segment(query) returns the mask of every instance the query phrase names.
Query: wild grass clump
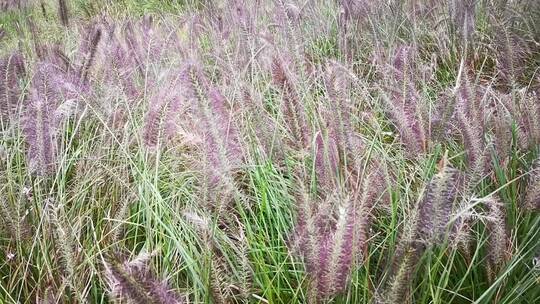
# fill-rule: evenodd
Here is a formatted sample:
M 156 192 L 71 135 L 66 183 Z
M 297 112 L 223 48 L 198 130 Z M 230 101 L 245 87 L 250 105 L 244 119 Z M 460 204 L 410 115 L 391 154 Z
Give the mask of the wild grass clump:
M 63 1 L 3 1 L 0 8 L 0 231 L 0 303 L 494 303 L 536 303 L 540 274 L 533 264 L 538 255 L 540 186 L 539 148 L 540 86 L 538 71 L 540 35 L 534 1 L 294 1 L 154 1 Z

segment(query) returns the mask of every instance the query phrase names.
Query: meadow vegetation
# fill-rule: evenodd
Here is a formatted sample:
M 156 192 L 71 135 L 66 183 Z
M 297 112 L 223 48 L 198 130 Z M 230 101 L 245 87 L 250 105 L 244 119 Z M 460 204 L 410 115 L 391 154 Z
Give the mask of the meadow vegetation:
M 0 303 L 505 303 L 540 303 L 540 1 L 531 0 L 381 0 L 203 0 L 167 1 L 1 0 L 0 19 Z

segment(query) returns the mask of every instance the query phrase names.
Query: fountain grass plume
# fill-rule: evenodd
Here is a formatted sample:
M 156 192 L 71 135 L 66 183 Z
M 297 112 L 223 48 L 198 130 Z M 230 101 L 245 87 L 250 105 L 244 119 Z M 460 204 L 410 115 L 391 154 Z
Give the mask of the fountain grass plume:
M 489 147 L 488 143 L 485 137 L 486 129 L 483 98 L 479 95 L 478 88 L 470 83 L 468 76 L 463 72 L 458 80 L 458 84 L 456 92 L 456 105 L 455 114 L 458 127 L 463 139 L 463 143 L 466 154 L 466 158 L 468 167 L 468 188 L 472 187 L 490 170 Z
M 379 300 L 384 303 L 395 303 L 409 297 L 409 291 L 412 284 L 411 279 L 418 266 L 421 257 L 427 249 L 445 242 L 452 231 L 452 224 L 451 220 L 454 209 L 454 203 L 459 197 L 461 181 L 459 172 L 451 167 L 445 154 L 439 164 L 439 171 L 428 183 L 416 214 L 405 231 L 403 232 L 394 256 L 387 286 Z
M 204 136 L 203 150 L 204 152 L 208 186 L 217 197 L 213 199 L 217 204 L 218 212 L 221 212 L 231 198 L 239 199 L 239 193 L 233 177 L 233 171 L 241 165 L 243 156 L 241 148 L 239 135 L 234 122 L 226 106 L 226 100 L 217 87 L 213 86 L 204 74 L 201 64 L 194 61 L 187 61 L 179 76 L 186 102 L 191 103 L 195 113 L 195 121 L 200 131 Z
M 526 209 L 534 211 L 540 211 L 540 161 L 536 160 L 533 165 L 529 174 L 528 183 L 525 194 L 523 204 L 522 204 Z
M 110 293 L 113 298 L 124 300 L 129 303 L 160 304 L 179 304 L 186 303 L 186 296 L 178 293 L 169 287 L 168 282 L 159 280 L 153 272 L 148 264 L 151 255 L 147 253 L 141 252 L 136 258 L 131 261 L 121 261 L 115 258 L 108 258 L 105 262 L 105 271 L 109 281 Z
M 97 27 L 91 30 L 88 37 L 86 39 L 89 41 L 84 45 L 87 45 L 87 49 L 82 51 L 85 53 L 85 58 L 83 63 L 80 67 L 78 72 L 79 78 L 82 82 L 82 83 L 86 83 L 88 81 L 88 77 L 89 71 L 94 61 L 98 47 L 100 41 L 102 36 L 102 32 L 101 28 Z
M 183 103 L 181 94 L 177 90 L 177 78 L 173 76 L 166 76 L 161 82 L 162 84 L 157 93 L 150 98 L 147 112 L 143 129 L 143 140 L 147 148 L 152 149 L 156 149 L 161 138 L 163 138 L 163 143 L 166 143 L 177 135 L 179 121 Z M 173 72 L 171 74 L 177 74 Z
M 21 54 L 17 52 L 15 52 L 5 57 L 0 59 L 0 129 L 4 129 L 5 127 L 9 126 L 18 108 L 21 97 L 23 97 L 20 82 L 25 76 L 25 69 L 24 60 Z
M 277 56 L 273 58 L 272 65 L 272 78 L 274 83 L 280 91 L 282 100 L 281 102 L 283 117 L 287 122 L 291 138 L 290 146 L 299 151 L 303 150 L 309 143 L 309 138 L 310 128 L 306 111 L 305 106 L 302 102 L 301 97 L 298 93 L 291 69 L 291 64 L 284 59 Z
M 423 119 L 420 114 L 420 95 L 415 86 L 411 62 L 413 49 L 407 46 L 400 46 L 395 52 L 393 59 L 392 64 L 386 68 L 389 74 L 388 83 L 384 90 L 383 99 L 386 110 L 400 135 L 400 138 L 406 149 L 406 152 L 409 157 L 416 157 L 426 152 L 428 142 Z
M 510 239 L 507 230 L 505 208 L 500 199 L 496 195 L 488 198 L 485 202 L 487 209 L 487 222 L 486 227 L 489 234 L 488 239 L 488 258 L 487 267 L 488 277 L 493 280 L 509 258 L 508 250 L 510 245 Z
M 53 125 L 53 110 L 52 106 L 44 93 L 34 89 L 30 93 L 29 102 L 24 116 L 23 125 L 23 131 L 27 145 L 27 156 L 29 171 L 37 174 L 43 176 L 51 174 L 55 172 L 56 163 L 57 145 L 55 139 L 55 129 Z
M 360 187 L 348 195 L 342 192 L 326 195 L 322 203 L 304 191 L 296 198 L 297 210 L 297 221 L 289 246 L 294 253 L 303 257 L 310 280 L 309 297 L 316 302 L 320 302 L 342 292 L 349 282 L 351 271 L 362 261 L 361 256 L 367 254 L 367 243 L 371 222 L 371 218 L 375 203 L 385 190 L 384 184 L 379 180 L 380 172 L 374 170 L 367 173 Z
M 439 172 L 433 176 L 427 185 L 424 196 L 420 206 L 417 222 L 417 239 L 424 242 L 428 246 L 439 243 L 444 240 L 450 230 L 450 220 L 455 208 L 455 201 L 459 198 L 461 182 L 462 177 L 459 171 L 450 166 L 445 155 L 439 164 Z
M 355 131 L 353 120 L 353 115 L 354 111 L 352 101 L 348 98 L 347 93 L 352 87 L 351 82 L 346 76 L 349 72 L 337 64 L 328 65 L 328 70 L 325 76 L 325 86 L 329 102 L 328 107 L 324 112 L 326 122 L 328 125 L 328 135 L 331 140 L 334 141 L 339 153 L 339 159 L 342 164 L 353 163 L 357 157 L 358 151 L 364 150 L 363 144 L 361 139 Z
M 339 162 L 337 146 L 334 140 L 330 137 L 325 139 L 320 132 L 316 135 L 314 146 L 315 150 L 314 167 L 317 178 L 317 183 L 322 191 L 332 191 L 338 184 Z

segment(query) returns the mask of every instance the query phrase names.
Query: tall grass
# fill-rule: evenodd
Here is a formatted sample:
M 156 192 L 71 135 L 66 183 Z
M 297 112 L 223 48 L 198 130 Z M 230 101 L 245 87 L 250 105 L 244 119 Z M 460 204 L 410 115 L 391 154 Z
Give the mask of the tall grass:
M 536 1 L 322 1 L 131 1 L 7 1 L 1 2 L 0 61 L 0 303 L 535 303 L 540 301 L 538 258 L 540 250 L 539 185 L 540 39 Z

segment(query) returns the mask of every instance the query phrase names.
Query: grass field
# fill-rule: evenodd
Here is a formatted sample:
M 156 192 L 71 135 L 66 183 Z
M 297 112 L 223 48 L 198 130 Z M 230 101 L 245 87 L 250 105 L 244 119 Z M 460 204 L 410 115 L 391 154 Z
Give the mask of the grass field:
M 446 0 L 442 1 L 360 0 L 204 0 L 167 1 L 1 0 L 0 21 L 0 303 L 509 303 L 540 303 L 540 1 L 531 0 Z

